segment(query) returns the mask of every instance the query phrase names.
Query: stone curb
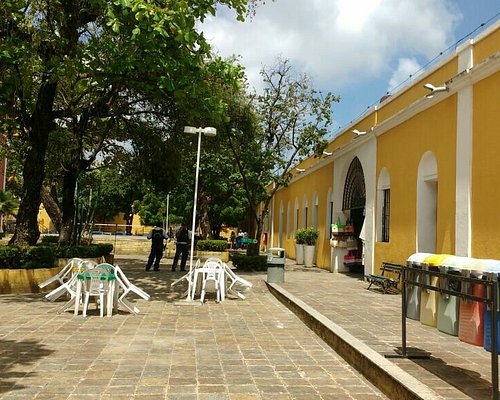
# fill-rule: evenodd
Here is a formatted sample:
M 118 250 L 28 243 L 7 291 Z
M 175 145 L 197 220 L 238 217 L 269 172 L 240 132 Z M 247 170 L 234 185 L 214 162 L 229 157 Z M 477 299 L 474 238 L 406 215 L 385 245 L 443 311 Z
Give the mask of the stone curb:
M 443 399 L 427 386 L 350 334 L 342 328 L 275 283 L 265 282 L 268 288 L 273 295 L 299 317 L 303 322 L 329 345 L 352 366 L 365 376 L 368 380 L 391 399 L 399 400 L 404 399 L 434 400 Z

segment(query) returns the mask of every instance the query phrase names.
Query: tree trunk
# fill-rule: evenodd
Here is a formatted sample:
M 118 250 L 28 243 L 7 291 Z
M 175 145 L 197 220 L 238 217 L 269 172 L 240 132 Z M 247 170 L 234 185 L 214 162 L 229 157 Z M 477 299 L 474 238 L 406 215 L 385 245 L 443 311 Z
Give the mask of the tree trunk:
M 53 198 L 49 188 L 45 186 L 42 186 L 41 191 L 41 201 L 51 221 L 54 225 L 57 231 L 60 232 L 61 228 L 62 220 L 62 216 L 61 211 L 59 205 L 56 200 Z
M 251 225 L 249 231 L 249 237 L 256 239 L 256 243 L 249 244 L 247 248 L 247 255 L 254 256 L 259 255 L 263 221 L 262 214 L 257 215 L 254 208 L 250 207 L 249 210 L 249 217 L 252 213 L 254 218 L 249 218 L 249 222 Z
M 201 230 L 203 239 L 211 239 L 211 229 L 210 222 L 208 214 L 208 206 L 210 200 L 204 193 L 200 192 L 199 199 L 199 217 L 200 215 L 199 224 Z
M 31 122 L 31 127 L 28 137 L 28 148 L 26 157 L 23 166 L 23 183 L 21 195 L 21 200 L 16 220 L 16 225 L 14 234 L 9 243 L 19 245 L 35 245 L 40 235 L 38 224 L 38 216 L 41 199 L 40 193 L 45 175 L 45 158 L 49 135 L 53 125 L 52 118 L 52 110 L 57 86 L 57 82 L 50 82 L 44 81 L 41 85 Z
M 61 244 L 72 244 L 76 243 L 76 235 L 74 223 L 76 210 L 75 205 L 75 191 L 79 174 L 80 173 L 77 160 L 70 167 L 66 166 L 66 170 L 63 178 L 62 199 L 62 221 L 59 242 Z
M 132 235 L 132 226 L 134 214 L 133 215 L 133 210 L 132 206 L 129 206 L 124 215 L 124 218 L 126 226 L 126 235 Z

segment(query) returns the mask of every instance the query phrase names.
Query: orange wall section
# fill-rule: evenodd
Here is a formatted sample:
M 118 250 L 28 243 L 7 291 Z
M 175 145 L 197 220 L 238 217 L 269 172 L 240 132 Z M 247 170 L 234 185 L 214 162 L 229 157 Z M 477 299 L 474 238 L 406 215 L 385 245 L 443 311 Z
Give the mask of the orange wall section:
M 457 56 L 424 78 L 419 82 L 414 83 L 410 88 L 399 95 L 382 106 L 381 107 L 378 112 L 378 124 L 392 117 L 400 111 L 406 108 L 413 103 L 426 95 L 429 91 L 422 86 L 426 83 L 431 83 L 436 86 L 440 86 L 456 74 L 458 62 Z
M 326 229 L 327 197 L 329 188 L 332 188 L 333 174 L 333 162 L 332 162 L 307 175 L 289 184 L 288 187 L 278 190 L 275 196 L 273 220 L 274 232 L 272 246 L 278 246 L 280 205 L 283 204 L 283 232 L 281 245 L 285 249 L 287 257 L 291 258 L 295 258 L 295 228 L 294 224 L 295 202 L 297 198 L 299 207 L 298 227 L 302 228 L 303 209 L 302 208 L 304 195 L 306 196 L 308 204 L 308 217 L 307 215 L 308 226 L 312 226 L 312 214 L 313 196 L 315 192 L 318 197 L 318 215 L 317 215 L 319 235 L 316 246 L 316 262 L 319 268 L 329 268 L 330 262 L 330 254 L 329 235 L 327 238 Z M 287 231 L 287 212 L 288 202 L 290 205 L 289 235 Z
M 500 214 L 499 210 L 500 198 L 500 156 L 499 151 L 500 129 L 498 123 L 500 100 L 500 71 L 474 85 L 473 94 L 474 101 L 473 110 L 473 144 L 472 157 L 473 161 L 472 176 L 472 208 L 471 212 L 472 224 L 472 257 L 500 259 L 500 237 L 498 233 L 500 225 Z
M 451 96 L 432 108 L 417 115 L 400 125 L 378 137 L 377 150 L 377 180 L 383 167 L 387 168 L 390 178 L 391 199 L 390 220 L 390 239 L 389 243 L 375 242 L 374 266 L 376 271 L 384 261 L 400 263 L 404 263 L 409 256 L 416 251 L 416 209 L 418 165 L 425 151 L 432 151 L 437 159 L 438 169 L 438 212 L 436 247 L 437 253 L 448 253 L 454 250 L 455 187 L 456 107 L 456 96 Z
M 497 29 L 485 38 L 481 40 L 474 44 L 474 54 L 473 56 L 475 65 L 480 63 L 490 56 L 500 51 L 500 29 Z

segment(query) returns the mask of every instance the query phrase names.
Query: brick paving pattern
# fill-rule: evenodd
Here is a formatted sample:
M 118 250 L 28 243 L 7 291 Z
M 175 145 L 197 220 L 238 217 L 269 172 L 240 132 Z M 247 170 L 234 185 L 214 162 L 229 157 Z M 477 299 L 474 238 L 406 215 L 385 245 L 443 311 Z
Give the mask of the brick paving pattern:
M 401 347 L 401 297 L 397 294 L 385 294 L 376 290 L 366 290 L 368 283 L 364 282 L 361 275 L 332 274 L 327 271 L 300 267 L 289 264 L 285 274 L 285 282 L 280 286 L 378 352 L 385 355 L 396 355 L 396 349 Z M 436 328 L 423 325 L 418 321 L 407 319 L 407 345 L 411 352 L 430 355 L 430 359 L 404 359 L 390 358 L 393 362 L 425 384 L 445 399 L 455 400 L 470 399 L 482 400 L 491 398 L 491 354 L 480 347 L 461 342 L 458 338 L 441 332 Z
M 145 256 L 128 256 L 115 260 L 134 283 L 152 295 L 151 301 L 135 300 L 142 313 L 136 316 L 121 311 L 110 318 L 100 318 L 92 308 L 86 319 L 71 312 L 56 313 L 61 302 L 51 303 L 44 300 L 42 295 L 0 295 L 0 399 L 180 399 L 214 400 L 293 399 L 374 399 L 387 398 L 349 365 L 269 293 L 263 282 L 266 274 L 240 274 L 256 285 L 247 292 L 247 300 L 232 298 L 217 305 L 212 294 L 205 305 L 179 303 L 185 284 L 170 288 L 170 282 L 182 274 L 169 272 L 169 262 L 163 260 L 161 272 L 144 272 Z M 323 283 L 313 278 L 332 279 L 334 275 L 286 271 L 290 290 L 304 290 L 305 300 L 315 302 L 308 294 L 313 286 L 325 306 L 334 299 L 319 288 Z M 300 288 L 306 281 L 299 278 L 294 288 L 292 276 L 303 277 L 312 274 L 311 287 Z M 338 314 L 331 316 L 353 324 L 352 318 Z M 359 328 L 359 335 L 369 335 L 369 331 Z M 396 342 L 396 328 L 393 333 Z

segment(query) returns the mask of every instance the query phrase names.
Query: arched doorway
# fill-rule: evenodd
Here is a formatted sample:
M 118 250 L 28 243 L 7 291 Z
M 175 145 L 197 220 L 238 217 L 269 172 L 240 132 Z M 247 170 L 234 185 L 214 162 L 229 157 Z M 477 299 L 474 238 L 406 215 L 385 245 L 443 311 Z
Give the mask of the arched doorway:
M 358 245 L 354 248 L 351 248 L 348 253 L 348 257 L 354 257 L 355 262 L 350 262 L 348 266 L 352 272 L 363 272 L 363 265 L 362 261 L 363 255 L 363 243 L 360 238 L 360 234 L 364 223 L 365 215 L 364 215 L 366 200 L 366 195 L 365 180 L 362 166 L 359 159 L 355 156 L 350 165 L 346 177 L 344 188 L 342 210 L 343 210 L 354 229 L 353 236 Z
M 438 171 L 437 160 L 433 152 L 427 151 L 422 157 L 418 166 L 417 187 L 417 216 L 416 214 L 417 241 L 416 246 L 417 252 L 436 253 L 437 211 L 438 189 Z

